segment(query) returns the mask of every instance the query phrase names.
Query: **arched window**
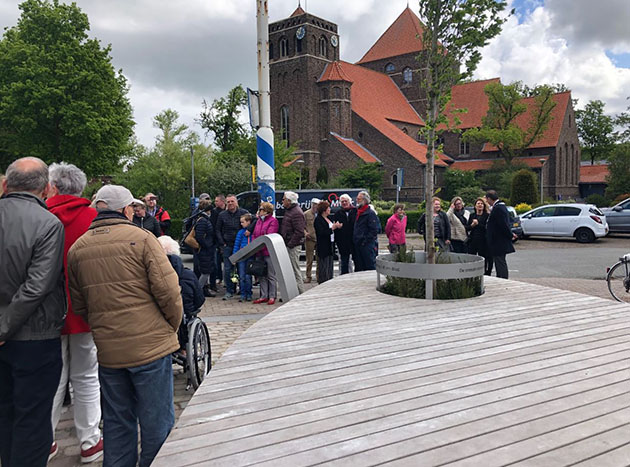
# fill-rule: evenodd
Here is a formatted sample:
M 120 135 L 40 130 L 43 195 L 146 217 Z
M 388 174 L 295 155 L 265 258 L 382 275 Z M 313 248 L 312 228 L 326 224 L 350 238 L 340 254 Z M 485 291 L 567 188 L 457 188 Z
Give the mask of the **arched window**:
M 572 183 L 574 182 L 573 177 L 574 179 L 573 175 L 575 171 L 573 170 L 573 166 L 575 159 L 575 151 L 574 146 L 575 145 L 571 144 L 571 162 L 569 165 L 571 171 L 569 175 L 568 183 Z
M 566 161 L 568 161 L 569 157 L 569 148 L 568 143 L 565 142 L 564 148 L 565 160 Z M 558 164 L 556 165 L 562 164 L 563 161 L 560 159 Z M 560 180 L 557 182 L 561 183 L 564 181 Z M 566 184 L 566 181 L 565 182 Z
M 319 55 L 326 57 L 327 57 L 327 41 L 325 37 L 323 35 L 319 40 Z
M 403 82 L 406 84 L 410 84 L 412 81 L 413 77 L 413 73 L 411 68 L 407 67 L 403 69 Z
M 385 72 L 388 73 L 393 73 L 395 70 L 395 65 L 394 67 L 393 63 L 388 63 L 385 67 Z
M 397 178 L 397 171 L 395 172 L 393 172 L 391 176 L 391 182 L 392 186 L 397 186 L 398 183 Z
M 350 99 L 350 88 L 345 88 L 345 97 L 346 99 Z
M 288 56 L 288 41 L 286 38 L 282 38 L 280 41 L 280 57 L 284 57 Z
M 281 107 L 280 111 L 281 113 L 281 129 L 280 133 L 281 135 L 281 139 L 286 141 L 288 146 L 290 137 L 289 128 L 289 110 L 287 105 Z
M 295 45 L 296 53 L 301 53 L 302 51 L 302 40 L 296 38 L 295 41 Z
M 333 87 L 333 96 L 334 98 L 339 99 L 341 98 L 341 88 L 337 86 Z
M 320 98 L 321 100 L 325 100 L 328 99 L 328 88 L 322 88 L 320 91 Z

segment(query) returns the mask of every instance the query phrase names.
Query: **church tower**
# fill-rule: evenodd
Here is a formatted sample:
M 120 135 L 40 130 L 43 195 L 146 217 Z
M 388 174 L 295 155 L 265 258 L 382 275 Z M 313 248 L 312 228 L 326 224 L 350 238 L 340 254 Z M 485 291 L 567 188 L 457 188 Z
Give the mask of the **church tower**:
M 299 6 L 290 17 L 270 24 L 269 29 L 269 42 L 271 105 L 271 121 L 275 138 L 287 140 L 289 144 L 298 144 L 298 150 L 310 171 L 313 176 L 320 164 L 319 149 L 321 131 L 319 127 L 319 89 L 317 83 L 328 64 L 339 59 L 339 41 L 337 25 L 307 13 Z

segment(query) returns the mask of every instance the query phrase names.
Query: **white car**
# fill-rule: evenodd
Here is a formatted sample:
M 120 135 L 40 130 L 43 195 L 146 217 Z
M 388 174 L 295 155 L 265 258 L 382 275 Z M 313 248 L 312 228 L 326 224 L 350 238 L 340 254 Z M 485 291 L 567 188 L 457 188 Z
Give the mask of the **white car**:
M 594 205 L 570 203 L 572 204 L 558 204 L 541 206 L 525 213 L 520 216 L 524 237 L 535 236 L 575 237 L 579 243 L 590 243 L 608 234 L 608 226 L 605 215 Z

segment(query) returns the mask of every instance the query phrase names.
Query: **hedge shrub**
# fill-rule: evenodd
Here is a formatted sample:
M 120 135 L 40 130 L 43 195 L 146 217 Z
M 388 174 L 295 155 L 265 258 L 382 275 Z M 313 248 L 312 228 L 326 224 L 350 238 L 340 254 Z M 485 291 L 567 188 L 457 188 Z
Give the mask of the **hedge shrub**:
M 598 207 L 607 207 L 610 205 L 610 201 L 604 196 L 600 194 L 595 193 L 588 196 L 585 201 L 588 204 L 593 204 Z
M 519 203 L 525 203 L 532 204 L 536 202 L 537 196 L 537 188 L 536 175 L 531 171 L 527 169 L 521 169 L 515 173 L 512 182 L 512 187 L 510 199 L 512 203 L 518 204 Z

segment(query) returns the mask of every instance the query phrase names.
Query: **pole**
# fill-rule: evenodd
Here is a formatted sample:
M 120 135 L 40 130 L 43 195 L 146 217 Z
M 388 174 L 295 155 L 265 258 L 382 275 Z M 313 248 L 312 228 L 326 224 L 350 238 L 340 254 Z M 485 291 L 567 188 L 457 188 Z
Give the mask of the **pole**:
M 275 208 L 275 173 L 274 150 L 274 137 L 271 128 L 270 101 L 269 58 L 268 13 L 268 0 L 256 0 L 257 4 L 257 46 L 260 119 L 260 126 L 256 133 L 257 151 L 258 189 L 262 201 L 269 201 Z
M 538 160 L 541 164 L 540 173 L 540 200 L 541 206 L 544 202 L 543 191 L 543 181 L 544 181 L 543 177 L 543 173 L 544 165 L 546 161 L 542 158 Z
M 194 149 L 191 145 L 190 151 L 191 155 L 191 193 L 193 200 L 195 197 L 195 186 L 194 165 Z

